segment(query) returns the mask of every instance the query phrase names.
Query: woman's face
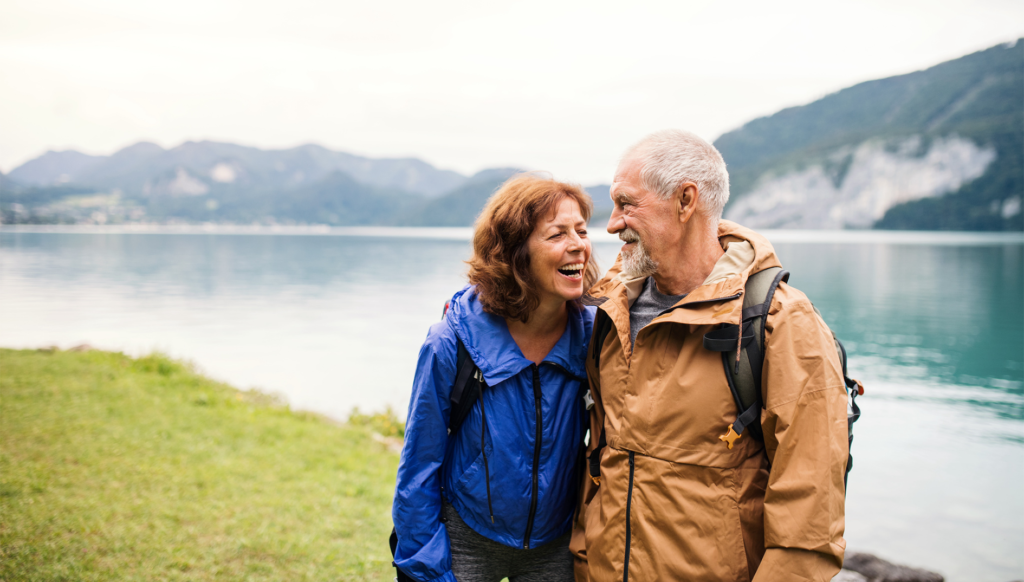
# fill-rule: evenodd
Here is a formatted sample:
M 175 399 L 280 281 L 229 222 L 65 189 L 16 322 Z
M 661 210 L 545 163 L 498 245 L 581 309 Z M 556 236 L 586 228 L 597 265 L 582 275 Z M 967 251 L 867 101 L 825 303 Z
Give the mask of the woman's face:
M 570 301 L 580 298 L 584 292 L 584 277 L 592 250 L 590 240 L 587 236 L 586 225 L 578 204 L 574 199 L 566 197 L 556 204 L 553 212 L 539 220 L 529 238 L 527 245 L 530 258 L 530 265 L 541 303 Z

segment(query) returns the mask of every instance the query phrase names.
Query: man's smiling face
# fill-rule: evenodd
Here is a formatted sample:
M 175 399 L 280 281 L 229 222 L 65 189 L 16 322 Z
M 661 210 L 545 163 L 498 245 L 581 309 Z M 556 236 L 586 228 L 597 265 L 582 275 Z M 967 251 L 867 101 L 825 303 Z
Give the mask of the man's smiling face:
M 655 273 L 658 267 L 659 255 L 666 245 L 678 239 L 680 235 L 674 197 L 662 201 L 657 193 L 645 189 L 640 180 L 641 162 L 635 158 L 623 160 L 617 171 L 610 193 L 614 206 L 607 229 L 610 234 L 617 234 L 625 243 L 620 250 L 623 260 L 623 273 L 630 278 L 644 277 Z

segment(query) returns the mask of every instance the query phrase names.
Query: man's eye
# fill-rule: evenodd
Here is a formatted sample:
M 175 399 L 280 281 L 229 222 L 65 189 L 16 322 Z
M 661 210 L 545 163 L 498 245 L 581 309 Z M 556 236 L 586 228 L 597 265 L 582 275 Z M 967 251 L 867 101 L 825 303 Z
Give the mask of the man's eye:
M 577 231 L 580 237 L 586 237 L 587 233 L 587 230 L 583 229 L 585 230 L 581 230 Z

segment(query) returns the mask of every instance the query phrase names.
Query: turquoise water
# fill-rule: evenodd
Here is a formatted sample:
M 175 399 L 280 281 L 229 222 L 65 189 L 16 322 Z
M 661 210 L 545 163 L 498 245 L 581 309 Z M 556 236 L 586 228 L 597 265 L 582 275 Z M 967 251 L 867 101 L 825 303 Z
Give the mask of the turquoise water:
M 370 411 L 391 405 L 403 416 L 417 351 L 429 325 L 438 320 L 444 301 L 463 284 L 464 260 L 470 253 L 465 231 L 366 231 L 298 231 L 288 233 L 192 234 L 0 231 L 0 345 L 9 347 L 72 346 L 82 343 L 136 353 L 157 349 L 195 361 L 205 372 L 236 385 L 280 392 L 295 406 L 345 418 L 354 405 Z M 794 285 L 808 294 L 849 349 L 851 374 L 867 385 L 854 447 L 855 464 L 848 495 L 846 536 L 851 550 L 870 551 L 892 560 L 939 570 L 951 581 L 1005 582 L 1024 577 L 1024 307 L 1024 245 L 997 236 L 769 233 Z M 610 265 L 619 246 L 609 240 L 595 246 L 604 266 Z

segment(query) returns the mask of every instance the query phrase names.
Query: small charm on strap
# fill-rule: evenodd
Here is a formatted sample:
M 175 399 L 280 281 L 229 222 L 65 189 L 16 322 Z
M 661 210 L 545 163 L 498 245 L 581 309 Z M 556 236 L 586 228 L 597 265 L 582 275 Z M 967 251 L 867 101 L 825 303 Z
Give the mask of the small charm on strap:
M 730 423 L 727 433 L 718 437 L 721 440 L 727 443 L 728 447 L 730 450 L 733 448 L 734 442 L 742 437 L 742 435 L 735 432 L 733 427 Z
M 600 477 L 598 476 L 591 476 L 592 481 L 594 482 L 596 486 L 600 486 Z

